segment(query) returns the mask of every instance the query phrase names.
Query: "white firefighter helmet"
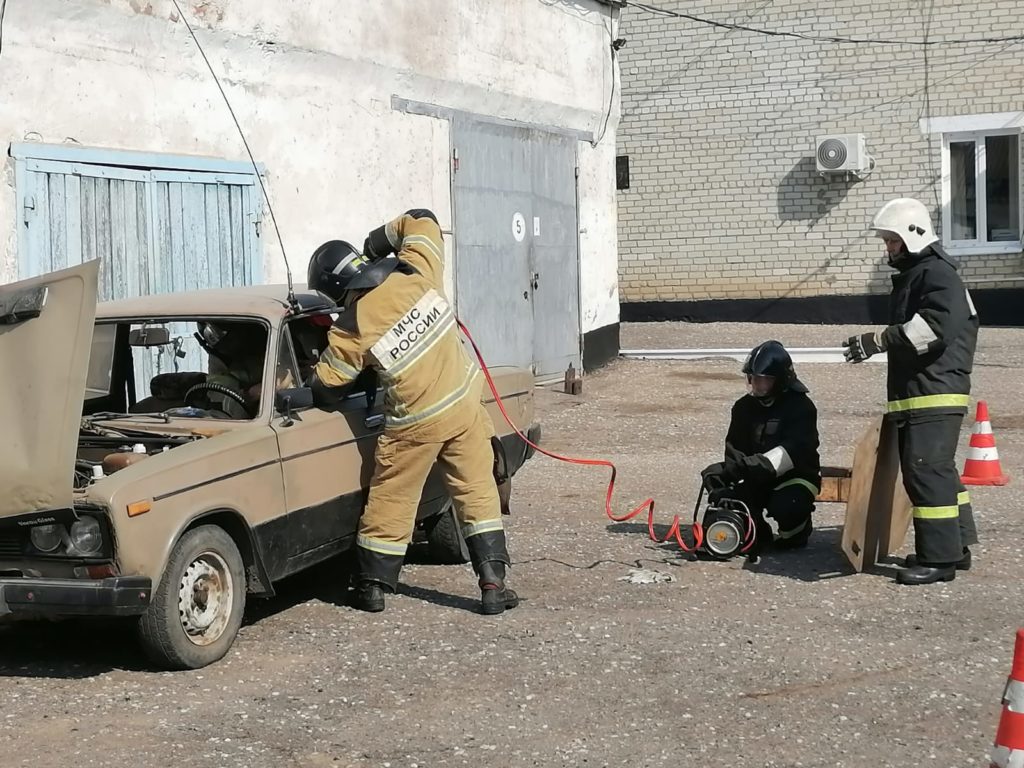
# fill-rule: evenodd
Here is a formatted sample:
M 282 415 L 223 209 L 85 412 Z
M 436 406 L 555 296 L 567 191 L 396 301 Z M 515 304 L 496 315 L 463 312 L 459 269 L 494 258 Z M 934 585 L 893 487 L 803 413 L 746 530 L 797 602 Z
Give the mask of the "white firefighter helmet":
M 911 198 L 899 198 L 888 201 L 878 212 L 869 228 L 881 236 L 886 233 L 893 233 L 902 239 L 909 253 L 918 254 L 929 245 L 938 241 L 926 206 L 918 200 Z

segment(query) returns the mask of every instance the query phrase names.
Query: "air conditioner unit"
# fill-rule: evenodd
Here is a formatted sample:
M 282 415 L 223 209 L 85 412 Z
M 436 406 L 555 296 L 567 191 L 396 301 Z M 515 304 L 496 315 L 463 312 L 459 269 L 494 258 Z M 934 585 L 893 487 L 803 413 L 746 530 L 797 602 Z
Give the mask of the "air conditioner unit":
M 862 178 L 869 174 L 874 167 L 874 159 L 867 153 L 865 134 L 843 134 L 817 137 L 815 158 L 817 171 L 820 175 L 847 174 Z

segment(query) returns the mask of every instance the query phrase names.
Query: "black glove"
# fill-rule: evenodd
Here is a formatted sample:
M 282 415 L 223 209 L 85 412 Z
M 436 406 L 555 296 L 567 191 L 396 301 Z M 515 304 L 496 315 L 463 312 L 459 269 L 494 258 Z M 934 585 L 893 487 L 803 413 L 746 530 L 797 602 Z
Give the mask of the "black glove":
M 701 471 L 702 480 L 704 487 L 710 491 L 723 488 L 728 485 L 726 469 L 726 465 L 722 462 L 718 462 L 710 465 Z
M 717 504 L 723 500 L 723 499 L 732 498 L 735 493 L 734 487 L 730 485 L 726 485 L 714 488 L 709 490 L 708 495 L 708 504 Z
M 416 219 L 427 218 L 431 219 L 434 223 L 440 225 L 434 213 L 428 209 L 409 209 L 405 215 L 411 216 Z
M 776 477 L 775 468 L 764 454 L 756 454 L 754 455 L 745 457 L 742 463 L 744 479 L 750 482 L 761 484 L 762 483 L 771 483 Z
M 395 249 L 388 238 L 386 232 L 386 225 L 382 225 L 369 233 L 364 242 L 363 249 L 363 254 L 373 261 L 395 253 Z
M 845 348 L 844 357 L 847 362 L 857 363 L 862 362 L 874 355 L 886 351 L 881 335 L 877 332 L 868 332 L 857 336 L 851 336 L 841 345 Z
M 775 471 L 770 461 L 763 454 L 746 455 L 729 446 L 726 450 L 726 473 L 733 483 L 740 480 L 756 483 L 762 483 L 772 480 L 775 476 Z
M 742 472 L 741 463 L 745 456 L 742 452 L 732 446 L 727 444 L 725 452 L 725 466 L 728 474 L 734 479 L 740 479 Z
M 329 411 L 336 410 L 349 393 L 355 389 L 355 382 L 349 382 L 337 387 L 332 387 L 323 383 L 314 372 L 306 385 L 311 389 L 313 405 L 318 408 Z

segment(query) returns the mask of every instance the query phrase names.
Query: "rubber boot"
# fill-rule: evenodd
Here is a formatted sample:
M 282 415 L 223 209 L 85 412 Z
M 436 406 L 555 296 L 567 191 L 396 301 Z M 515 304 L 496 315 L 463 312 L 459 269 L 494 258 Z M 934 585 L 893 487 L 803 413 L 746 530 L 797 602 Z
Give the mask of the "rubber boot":
M 940 581 L 954 581 L 956 574 L 956 568 L 954 563 L 944 564 L 926 565 L 920 564 L 900 570 L 897 574 L 898 583 L 906 585 L 920 585 L 934 583 Z
M 378 582 L 365 580 L 359 582 L 355 588 L 351 603 L 353 607 L 366 612 L 382 612 L 385 608 L 385 589 L 384 585 Z
M 405 556 L 381 553 L 358 545 L 356 549 L 358 568 L 357 582 L 351 601 L 352 607 L 369 612 L 379 612 L 385 610 L 385 592 L 395 593 L 399 575 Z
M 963 547 L 963 556 L 955 565 L 956 570 L 965 571 L 970 570 L 972 563 L 972 556 L 969 548 Z M 910 554 L 905 559 L 905 568 L 912 568 L 918 565 L 918 559 L 916 554 Z
M 505 586 L 505 563 L 498 561 L 489 561 L 481 564 L 479 568 L 479 584 L 481 591 L 481 612 L 485 615 L 495 615 L 503 613 L 507 609 L 515 608 L 520 603 L 517 594 Z
M 474 570 L 478 577 L 481 591 L 481 612 L 486 615 L 497 615 L 507 609 L 517 607 L 519 600 L 517 594 L 505 586 L 506 568 L 509 562 L 505 532 L 502 528 L 473 534 L 466 537 L 466 543 L 469 550 Z

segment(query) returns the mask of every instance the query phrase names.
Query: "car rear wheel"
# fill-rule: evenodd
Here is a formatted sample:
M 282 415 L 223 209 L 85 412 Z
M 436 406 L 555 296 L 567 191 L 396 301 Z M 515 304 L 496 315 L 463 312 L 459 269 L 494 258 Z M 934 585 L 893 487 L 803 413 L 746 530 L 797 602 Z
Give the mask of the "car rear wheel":
M 246 593 L 244 566 L 239 550 L 229 535 L 218 526 L 205 525 L 184 533 L 172 552 L 165 573 L 149 607 L 139 620 L 139 635 L 146 653 L 154 662 L 167 669 L 196 669 L 215 662 L 225 655 L 233 643 L 242 622 Z
M 453 506 L 449 503 L 443 511 L 427 521 L 424 526 L 431 560 L 444 564 L 463 564 L 470 561 L 469 551 L 459 525 Z

